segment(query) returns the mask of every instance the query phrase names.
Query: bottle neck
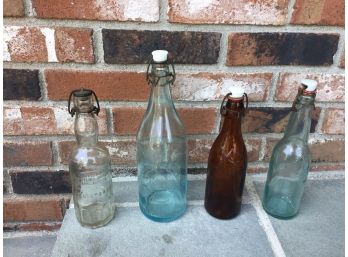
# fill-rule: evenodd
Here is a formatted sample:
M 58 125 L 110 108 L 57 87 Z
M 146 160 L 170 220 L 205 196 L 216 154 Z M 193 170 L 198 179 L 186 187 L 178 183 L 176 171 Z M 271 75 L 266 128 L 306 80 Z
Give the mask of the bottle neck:
M 79 146 L 94 146 L 97 144 L 98 138 L 98 127 L 96 119 L 93 113 L 77 112 L 76 118 L 75 121 L 75 135 Z
M 167 64 L 159 64 L 155 63 L 157 64 L 153 64 L 151 74 L 152 77 L 154 82 L 155 82 L 154 85 L 151 85 L 151 93 L 149 101 L 149 106 L 155 105 L 160 106 L 164 106 L 173 105 L 173 103 L 170 90 L 170 83 L 169 68 Z
M 237 135 L 241 135 L 241 122 L 243 114 L 245 110 L 243 102 L 243 99 L 238 101 L 234 100 L 228 99 L 225 109 L 226 111 L 224 117 L 223 125 L 220 134 L 225 133 Z
M 295 137 L 300 139 L 307 143 L 311 125 L 311 112 L 314 106 L 314 95 L 300 95 L 296 100 L 295 106 L 295 110 L 291 112 L 289 121 L 285 132 L 284 137 Z

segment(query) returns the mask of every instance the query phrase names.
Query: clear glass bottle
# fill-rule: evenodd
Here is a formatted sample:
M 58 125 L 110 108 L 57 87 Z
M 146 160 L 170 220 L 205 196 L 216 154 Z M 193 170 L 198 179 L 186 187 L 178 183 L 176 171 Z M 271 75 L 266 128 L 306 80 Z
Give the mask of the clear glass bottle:
M 272 156 L 270 161 L 268 174 L 263 196 L 263 206 L 266 212 L 277 218 L 286 219 L 295 216 L 299 210 L 305 184 L 310 166 L 311 160 L 310 152 L 308 146 L 308 140 L 311 124 L 311 112 L 314 106 L 315 93 L 317 82 L 312 80 L 303 80 L 297 96 L 294 102 L 288 125 L 283 137 L 273 149 Z
M 151 93 L 147 109 L 137 134 L 137 158 L 139 193 L 139 202 L 140 208 L 144 215 L 152 220 L 162 222 L 168 222 L 177 219 L 185 212 L 186 208 L 187 174 L 187 144 L 184 127 L 176 111 L 170 92 L 170 86 L 174 80 L 175 76 L 174 69 L 171 73 L 167 61 L 168 52 L 163 50 L 152 51 L 153 59 L 148 68 L 148 73 L 151 66 L 151 73 L 147 75 L 148 81 L 151 86 Z
M 83 226 L 94 228 L 100 227 L 105 225 L 113 219 L 115 208 L 113 201 L 112 178 L 110 162 L 110 157 L 107 149 L 98 143 L 98 127 L 95 115 L 99 113 L 99 103 L 94 92 L 86 89 L 72 91 L 69 98 L 69 112 L 73 117 L 76 113 L 75 124 L 75 134 L 77 141 L 77 145 L 72 152 L 70 158 L 69 167 L 72 183 L 72 188 L 75 213 L 78 221 Z M 70 102 L 73 101 L 74 106 L 70 111 Z M 94 106 L 93 95 L 97 103 L 97 107 Z
M 208 163 L 208 168 L 205 195 L 205 208 L 210 215 L 220 219 L 230 219 L 236 217 L 239 213 L 241 208 L 243 191 L 247 166 L 247 152 L 243 138 L 241 128 L 241 124 L 242 118 L 245 112 L 244 103 L 244 97 L 248 98 L 241 87 L 231 87 L 231 93 L 227 94 L 222 102 L 220 113 L 224 118 L 223 125 L 219 134 L 212 146 L 209 154 Z M 227 99 L 226 106 L 223 106 L 226 99 Z

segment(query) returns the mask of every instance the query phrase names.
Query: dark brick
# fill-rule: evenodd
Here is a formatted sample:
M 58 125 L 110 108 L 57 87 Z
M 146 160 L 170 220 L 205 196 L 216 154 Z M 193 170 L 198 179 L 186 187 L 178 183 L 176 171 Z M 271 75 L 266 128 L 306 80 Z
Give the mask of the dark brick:
M 118 168 L 114 168 L 112 171 L 113 176 L 136 176 L 137 174 L 137 168 L 135 167 L 116 167 Z
M 263 107 L 259 108 L 250 108 L 245 117 L 242 124 L 242 128 L 243 132 L 269 133 L 280 133 L 284 132 L 289 120 L 291 108 L 280 108 Z M 320 108 L 316 108 L 312 113 L 312 120 L 310 132 L 313 133 L 315 132 L 321 110 Z
M 219 55 L 221 33 L 189 32 L 150 31 L 122 30 L 113 30 L 103 29 L 102 33 L 103 35 L 104 57 L 106 63 L 134 64 L 139 63 L 145 64 L 150 59 L 152 50 L 165 49 L 170 52 L 170 58 L 174 60 L 175 63 L 186 64 L 212 64 L 216 63 Z
M 325 34 L 303 33 L 233 33 L 229 35 L 227 63 L 225 64 L 230 66 L 247 65 L 308 65 L 312 66 L 327 65 L 331 65 L 333 62 L 333 57 L 337 50 L 339 35 L 337 34 Z
M 71 193 L 71 187 L 70 176 L 67 171 L 17 171 L 11 171 L 10 174 L 14 193 L 21 194 L 52 194 Z
M 3 78 L 3 100 L 38 100 L 41 96 L 39 82 L 38 74 L 38 70 L 31 70 L 9 69 L 4 69 Z
M 18 231 L 20 226 L 21 225 L 17 223 L 7 222 L 5 223 L 3 223 L 3 232 L 11 232 Z

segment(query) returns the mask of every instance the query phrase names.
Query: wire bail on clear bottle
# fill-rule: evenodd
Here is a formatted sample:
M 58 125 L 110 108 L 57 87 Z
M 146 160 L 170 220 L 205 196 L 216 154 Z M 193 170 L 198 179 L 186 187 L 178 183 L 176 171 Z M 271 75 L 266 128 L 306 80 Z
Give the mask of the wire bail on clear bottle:
M 220 108 L 220 114 L 224 116 L 229 112 L 234 112 L 238 114 L 238 117 L 241 113 L 242 117 L 245 115 L 245 114 L 248 108 L 248 97 L 246 93 L 243 93 L 243 96 L 240 98 L 235 98 L 234 101 L 238 100 L 242 100 L 244 104 L 245 101 L 246 103 L 246 105 L 242 113 L 234 110 L 230 110 L 226 107 L 225 103 L 227 103 L 227 101 L 226 101 L 232 94 L 233 93 L 230 93 L 226 94 L 222 101 Z
M 79 108 L 75 105 L 77 105 L 75 101 L 77 99 L 79 100 L 79 104 L 83 105 L 88 105 L 88 109 L 85 111 L 88 113 L 94 113 L 98 115 L 100 111 L 100 107 L 98 99 L 94 91 L 93 90 L 81 88 L 82 89 L 75 90 L 70 93 L 68 103 L 68 110 L 69 114 L 73 117 Z M 94 96 L 95 102 L 98 104 L 95 107 L 91 98 L 92 94 Z M 73 101 L 75 106 L 71 109 L 71 101 Z
M 167 60 L 164 62 L 158 63 L 154 61 L 152 57 L 151 57 L 147 63 L 148 63 L 146 74 L 146 80 L 149 85 L 153 86 L 157 86 L 158 83 L 161 78 L 166 77 L 172 77 L 163 85 L 172 84 L 173 84 L 176 78 L 176 74 L 174 66 L 173 61 Z M 156 76 L 151 72 L 153 63 L 154 64 L 166 66 L 167 65 L 171 67 L 173 69 L 167 75 L 163 76 Z

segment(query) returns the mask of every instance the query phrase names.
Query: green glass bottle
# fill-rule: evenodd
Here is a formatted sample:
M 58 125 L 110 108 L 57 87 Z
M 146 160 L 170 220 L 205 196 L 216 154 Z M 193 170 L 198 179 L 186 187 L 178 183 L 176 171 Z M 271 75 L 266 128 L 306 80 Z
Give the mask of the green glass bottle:
M 308 146 L 308 140 L 311 124 L 311 112 L 314 107 L 315 94 L 317 82 L 313 80 L 301 80 L 302 87 L 299 88 L 298 94 L 294 102 L 288 125 L 283 137 L 274 148 L 273 150 L 262 201 L 265 211 L 276 218 L 287 219 L 296 215 L 299 210 L 305 184 L 310 166 L 311 160 L 310 152 Z

